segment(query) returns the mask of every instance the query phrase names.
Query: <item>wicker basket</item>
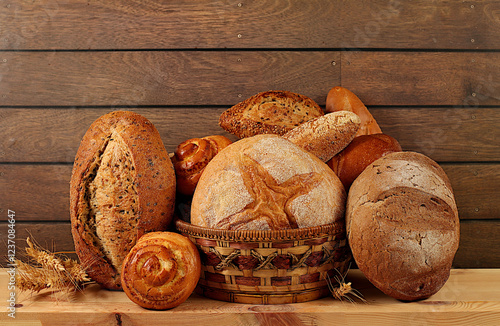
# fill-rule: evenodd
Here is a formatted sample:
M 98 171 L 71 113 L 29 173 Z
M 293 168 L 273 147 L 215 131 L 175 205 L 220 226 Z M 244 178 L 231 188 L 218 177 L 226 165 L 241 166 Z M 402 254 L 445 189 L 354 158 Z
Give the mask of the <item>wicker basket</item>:
M 252 304 L 278 304 L 302 302 L 318 299 L 329 295 L 326 279 L 327 273 L 333 281 L 334 276 L 347 271 L 351 256 L 346 241 L 344 225 L 328 225 L 301 229 L 266 231 L 241 231 L 212 229 L 195 226 L 178 219 L 175 224 L 178 231 L 192 240 L 199 248 L 202 260 L 202 273 L 196 292 L 204 296 L 223 301 Z

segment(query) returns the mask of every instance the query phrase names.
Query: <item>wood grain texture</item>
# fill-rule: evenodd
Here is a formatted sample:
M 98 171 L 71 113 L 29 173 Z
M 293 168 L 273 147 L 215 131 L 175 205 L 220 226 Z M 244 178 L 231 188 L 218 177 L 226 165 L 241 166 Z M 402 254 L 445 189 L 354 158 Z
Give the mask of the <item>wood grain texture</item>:
M 444 105 L 472 109 L 480 106 L 500 104 L 500 53 L 464 52 L 377 52 L 343 51 L 341 61 L 341 84 L 356 94 L 367 106 L 376 105 Z
M 340 83 L 340 65 L 332 65 L 332 62 L 339 62 L 340 52 L 319 51 L 173 51 L 105 51 L 101 52 L 1 52 L 0 63 L 0 105 L 31 106 L 93 106 L 98 105 L 113 106 L 163 105 L 232 105 L 259 92 L 271 90 L 287 90 L 300 93 L 324 103 L 328 89 Z
M 23 108 L 0 108 L 0 162 L 72 162 L 84 134 L 93 121 L 110 111 L 122 109 L 134 111 L 145 116 L 157 127 L 168 152 L 172 153 L 178 144 L 190 138 L 221 134 L 235 141 L 236 137 L 226 132 L 218 126 L 219 115 L 228 107 L 179 107 L 149 108 L 115 107 L 113 108 L 49 108 L 45 109 Z M 370 110 L 384 132 L 396 138 L 401 144 L 403 149 L 420 152 L 440 162 L 500 161 L 500 108 L 449 108 L 445 107 L 427 108 L 387 108 L 377 107 Z
M 45 165 L 12 165 L 0 165 L 0 189 L 5 189 L 0 198 L 0 221 L 7 221 L 7 209 L 16 210 L 19 221 L 48 221 L 52 220 L 69 221 L 69 181 L 71 177 L 72 165 L 49 164 Z M 447 164 L 441 164 L 449 177 L 454 191 L 459 213 L 460 219 L 500 219 L 500 176 L 500 164 L 483 164 L 479 163 L 471 164 Z
M 131 302 L 122 291 L 104 291 L 97 285 L 92 285 L 70 297 L 60 294 L 43 293 L 37 296 L 26 293 L 17 294 L 16 322 L 26 325 L 28 321 L 45 325 L 145 325 L 164 325 L 166 320 L 173 325 L 191 325 L 202 322 L 208 325 L 260 325 L 265 326 L 288 325 L 411 325 L 463 326 L 473 324 L 485 326 L 496 325 L 500 322 L 500 303 L 498 297 L 500 286 L 498 269 L 456 269 L 451 271 L 450 278 L 440 291 L 428 299 L 416 302 L 402 302 L 386 296 L 369 283 L 359 270 L 351 270 L 346 278 L 366 298 L 366 303 L 357 302 L 353 304 L 336 300 L 330 297 L 308 302 L 285 305 L 258 305 L 229 303 L 208 299 L 193 293 L 184 303 L 173 309 L 162 311 L 146 310 Z M 7 287 L 9 276 L 7 269 L 1 269 L 0 274 L 0 286 Z M 9 291 L 1 291 L 0 298 L 4 303 L 9 299 Z M 7 314 L 1 314 L 0 321 L 8 320 Z
M 356 93 L 367 106 L 424 105 L 443 105 L 466 108 L 500 104 L 500 52 L 473 53 L 465 52 L 384 52 L 289 51 L 103 51 L 99 52 L 4 52 L 0 61 L 0 106 L 97 106 L 178 105 L 232 105 L 259 92 L 273 89 L 294 91 L 310 97 L 321 105 L 325 103 L 326 95 L 331 87 L 341 85 Z
M 500 220 L 500 204 L 497 204 L 500 193 L 500 164 L 489 164 L 475 163 L 473 164 L 440 164 L 448 176 L 452 185 L 459 212 L 459 216 L 463 219 L 481 219 L 488 218 Z
M 0 21 L 4 22 L 0 35 L 0 49 L 144 49 L 173 48 L 177 49 L 236 48 L 348 48 L 479 49 L 500 49 L 500 5 L 495 0 L 457 3 L 451 0 L 435 2 L 419 1 L 337 1 L 321 0 L 305 1 L 275 0 L 255 1 L 199 1 L 195 3 L 187 1 L 149 2 L 129 2 L 125 4 L 120 1 L 92 2 L 81 0 L 62 3 L 54 0 L 40 2 L 11 1 L 8 5 L 0 7 Z
M 4 127 L 0 129 L 0 162 L 61 162 L 72 163 L 83 136 L 92 123 L 101 116 L 115 110 L 129 110 L 141 114 L 152 122 L 159 131 L 167 151 L 172 154 L 178 144 L 190 138 L 201 137 L 218 134 L 224 135 L 234 141 L 236 137 L 225 132 L 218 124 L 219 115 L 227 108 L 210 107 L 172 108 L 149 108 L 116 107 L 112 108 L 88 108 L 42 109 L 20 108 L 0 109 L 0 118 Z
M 476 221 L 474 220 L 461 222 L 460 239 L 459 247 L 453 265 L 458 268 L 500 268 L 500 242 L 498 235 L 500 231 L 500 219 L 487 221 Z
M 6 221 L 8 217 L 7 211 L 12 210 L 16 212 L 16 220 L 21 221 L 38 220 L 42 221 L 59 220 L 70 221 L 69 200 L 69 194 L 72 165 L 52 165 L 0 165 L 0 189 L 2 189 L 2 194 L 0 197 L 0 221 Z
M 500 108 L 460 107 L 418 107 L 406 108 L 398 107 L 388 108 L 378 107 L 370 109 L 375 119 L 379 122 L 383 132 L 394 137 L 400 142 L 403 149 L 422 153 L 439 162 L 450 161 L 456 162 L 479 161 L 500 161 L 500 128 Z

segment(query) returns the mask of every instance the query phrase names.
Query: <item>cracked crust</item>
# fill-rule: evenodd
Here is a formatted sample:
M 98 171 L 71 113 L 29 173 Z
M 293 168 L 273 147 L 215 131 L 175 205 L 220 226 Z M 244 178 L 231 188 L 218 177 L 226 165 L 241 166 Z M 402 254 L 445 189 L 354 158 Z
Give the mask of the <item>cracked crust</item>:
M 120 280 L 120 271 L 123 260 L 131 248 L 144 233 L 166 229 L 172 218 L 175 199 L 175 173 L 171 162 L 158 132 L 151 122 L 139 114 L 125 111 L 115 111 L 100 117 L 89 128 L 83 138 L 75 158 L 70 185 L 70 209 L 72 232 L 77 255 L 91 278 L 107 289 L 121 289 Z
M 324 113 L 317 103 L 313 100 L 303 95 L 287 91 L 267 91 L 255 95 L 235 105 L 221 114 L 219 121 L 219 125 L 225 130 L 235 135 L 240 138 L 250 137 L 259 134 L 275 134 L 282 135 L 292 129 L 309 120 L 322 116 Z
M 198 226 L 223 229 L 260 230 L 301 228 L 333 223 L 344 223 L 344 215 L 346 194 L 340 181 L 330 168 L 315 156 L 277 135 L 258 135 L 253 137 L 243 139 L 230 145 L 220 152 L 207 166 L 201 177 L 193 197 L 191 212 L 191 223 Z
M 427 298 L 437 292 L 444 284 L 448 278 L 454 256 L 458 248 L 459 238 L 459 222 L 458 213 L 450 182 L 442 169 L 438 164 L 422 154 L 410 152 L 397 152 L 378 159 L 366 168 L 351 186 L 347 200 L 346 218 L 348 237 L 354 257 L 359 268 L 371 282 L 383 292 L 397 299 L 410 301 Z

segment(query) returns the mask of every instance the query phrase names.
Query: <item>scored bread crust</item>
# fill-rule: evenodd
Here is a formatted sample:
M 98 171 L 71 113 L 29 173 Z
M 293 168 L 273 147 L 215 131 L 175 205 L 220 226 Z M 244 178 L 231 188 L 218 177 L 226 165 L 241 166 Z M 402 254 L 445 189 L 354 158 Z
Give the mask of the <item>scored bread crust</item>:
M 415 300 L 427 298 L 438 291 L 444 284 L 448 278 L 454 256 L 458 248 L 459 238 L 459 222 L 458 213 L 451 186 L 447 176 L 438 164 L 422 154 L 411 152 L 395 152 L 378 159 L 366 168 L 353 183 L 349 191 L 346 212 L 347 233 L 352 252 L 358 267 L 375 286 L 388 295 L 401 300 Z
M 235 105 L 221 114 L 219 121 L 219 125 L 224 129 L 240 138 L 250 137 L 259 134 L 275 134 L 282 135 L 294 128 L 307 121 L 324 115 L 323 111 L 315 101 L 306 96 L 288 91 L 265 91 L 257 94 Z
M 353 140 L 361 122 L 359 117 L 354 113 L 347 111 L 337 111 L 308 121 L 289 131 L 283 137 L 318 157 L 324 162 L 328 161 L 347 146 Z
M 346 194 L 340 181 L 330 168 L 315 156 L 277 135 L 256 135 L 236 142 L 223 149 L 207 166 L 199 181 L 193 197 L 191 209 L 191 224 L 218 229 L 261 230 L 287 229 L 309 227 L 333 223 L 340 223 L 344 226 L 344 217 Z
M 70 185 L 70 210 L 72 231 L 76 252 L 91 278 L 107 289 L 121 289 L 120 280 L 121 261 L 135 243 L 144 233 L 166 229 L 172 219 L 175 201 L 175 175 L 173 166 L 159 134 L 153 124 L 141 115 L 126 111 L 115 111 L 98 118 L 89 128 L 83 138 L 75 158 Z

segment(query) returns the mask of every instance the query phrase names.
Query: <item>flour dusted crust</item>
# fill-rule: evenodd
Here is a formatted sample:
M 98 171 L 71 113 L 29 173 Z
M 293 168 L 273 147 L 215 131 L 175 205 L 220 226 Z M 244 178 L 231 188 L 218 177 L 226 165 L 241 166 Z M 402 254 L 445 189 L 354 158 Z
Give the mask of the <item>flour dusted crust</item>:
M 221 114 L 219 121 L 219 125 L 224 129 L 240 138 L 250 137 L 259 134 L 275 134 L 282 135 L 292 129 L 309 120 L 322 116 L 324 113 L 317 103 L 313 100 L 303 95 L 287 91 L 267 91 L 255 95 L 235 105 Z
M 377 160 L 367 167 L 352 184 L 348 196 L 346 218 L 348 237 L 352 252 L 358 267 L 373 284 L 386 294 L 401 300 L 415 300 L 427 298 L 437 292 L 444 284 L 448 278 L 454 256 L 458 248 L 459 238 L 459 218 L 450 182 L 440 166 L 425 155 L 412 152 L 395 152 L 387 155 Z
M 91 278 L 107 289 L 121 289 L 120 280 L 120 269 L 124 259 L 139 237 L 150 231 L 165 230 L 172 220 L 175 198 L 175 175 L 173 166 L 161 140 L 159 133 L 150 121 L 136 113 L 124 111 L 115 111 L 101 117 L 94 122 L 83 137 L 74 162 L 70 186 L 70 208 L 72 231 L 76 252 Z
M 191 212 L 191 224 L 218 229 L 236 229 L 259 230 L 301 228 L 334 223 L 344 223 L 344 215 L 346 194 L 340 181 L 330 168 L 315 156 L 277 135 L 258 135 L 237 141 L 224 149 L 208 164 L 199 182 L 193 197 Z

